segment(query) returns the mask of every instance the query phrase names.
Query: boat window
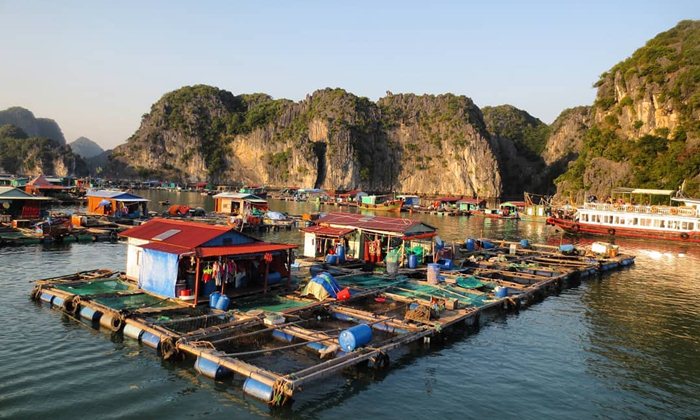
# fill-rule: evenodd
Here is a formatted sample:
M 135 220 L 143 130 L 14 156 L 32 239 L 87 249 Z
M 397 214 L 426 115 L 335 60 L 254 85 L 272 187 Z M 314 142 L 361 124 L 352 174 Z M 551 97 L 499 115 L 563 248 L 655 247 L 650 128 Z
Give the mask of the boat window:
M 632 219 L 632 223 L 630 224 L 635 225 L 639 225 L 639 219 L 635 217 L 635 218 Z

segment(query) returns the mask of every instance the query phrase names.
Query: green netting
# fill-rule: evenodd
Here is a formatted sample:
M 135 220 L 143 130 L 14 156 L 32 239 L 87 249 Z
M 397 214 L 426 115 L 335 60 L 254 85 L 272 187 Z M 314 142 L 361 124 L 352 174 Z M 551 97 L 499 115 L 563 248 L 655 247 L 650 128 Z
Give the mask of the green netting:
M 144 293 L 145 294 L 140 294 L 125 296 L 111 297 L 97 298 L 95 301 L 116 310 L 127 309 L 136 309 L 148 307 L 178 307 L 177 303 L 170 302 L 166 299 L 160 298 Z
M 438 287 L 426 284 L 420 284 L 413 282 L 407 282 L 396 288 L 396 294 L 408 297 L 427 299 L 431 297 L 439 297 L 443 298 L 456 299 L 461 303 L 465 305 L 484 306 L 484 300 L 488 298 L 486 295 L 480 295 L 472 294 L 462 290 L 451 290 L 451 286 L 447 285 Z
M 112 293 L 134 289 L 133 286 L 119 280 L 109 280 L 107 281 L 96 281 L 76 284 L 74 285 L 56 285 L 55 288 L 77 295 L 82 295 L 80 296 Z
M 476 289 L 485 286 L 485 284 L 473 276 L 465 277 L 459 276 L 461 277 L 457 277 L 456 282 L 457 285 L 463 288 L 470 289 Z
M 351 286 L 370 289 L 377 288 L 382 288 L 397 284 L 401 284 L 408 279 L 405 277 L 397 277 L 393 279 L 387 279 L 389 278 L 370 275 L 354 275 L 351 276 L 336 278 L 338 284 L 346 287 Z
M 239 302 L 234 302 L 234 308 L 245 312 L 249 310 L 256 309 L 273 312 L 281 312 L 290 309 L 309 305 L 309 303 L 301 301 L 289 299 L 278 296 L 271 296 L 267 297 Z

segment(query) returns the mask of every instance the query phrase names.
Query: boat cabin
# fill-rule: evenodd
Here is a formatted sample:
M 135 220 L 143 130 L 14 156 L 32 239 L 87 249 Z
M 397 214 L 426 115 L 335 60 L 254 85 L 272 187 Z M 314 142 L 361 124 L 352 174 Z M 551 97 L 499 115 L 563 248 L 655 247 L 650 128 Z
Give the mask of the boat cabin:
M 231 227 L 157 218 L 123 232 L 119 235 L 127 239 L 127 258 L 126 277 L 137 282 L 139 287 L 151 293 L 168 298 L 179 298 L 190 301 L 195 305 L 217 291 L 230 296 L 234 296 L 261 291 L 267 291 L 269 287 L 285 283 L 289 286 L 291 282 L 292 251 L 296 245 L 265 242 L 238 232 Z
M 91 215 L 102 215 L 118 217 L 135 218 L 142 217 L 148 214 L 147 205 L 149 200 L 134 194 L 118 190 L 90 190 L 86 193 L 87 201 L 87 213 Z
M 457 203 L 459 211 L 483 211 L 486 207 L 486 200 L 482 199 L 474 198 L 462 198 Z
M 268 209 L 268 201 L 255 195 L 246 193 L 223 192 L 213 196 L 215 204 L 214 212 L 234 216 L 262 216 Z
M 239 191 L 239 193 L 246 194 L 254 195 L 260 198 L 267 198 L 267 192 L 264 186 L 243 186 Z
M 525 212 L 525 208 L 527 203 L 523 201 L 509 201 L 500 204 L 499 209 L 502 215 L 506 216 L 510 215 L 514 215 Z
M 408 208 L 411 207 L 419 207 L 420 205 L 420 197 L 417 195 L 397 195 L 396 199 L 399 199 L 403 201 L 403 206 Z
M 4 186 L 0 188 L 0 222 L 8 222 L 14 219 L 37 219 L 41 217 L 41 205 L 48 202 L 52 199 L 42 196 L 35 196 L 25 192 L 20 189 L 8 186 Z
M 329 213 L 319 218 L 316 225 L 302 229 L 304 236 L 304 256 L 313 258 L 324 255 L 337 244 L 345 244 L 345 251 L 348 258 L 362 260 L 368 262 L 380 262 L 391 249 L 398 249 L 402 255 L 420 248 L 422 255 L 433 254 L 434 250 L 433 237 L 437 236 L 437 229 L 419 221 L 409 219 L 346 213 Z

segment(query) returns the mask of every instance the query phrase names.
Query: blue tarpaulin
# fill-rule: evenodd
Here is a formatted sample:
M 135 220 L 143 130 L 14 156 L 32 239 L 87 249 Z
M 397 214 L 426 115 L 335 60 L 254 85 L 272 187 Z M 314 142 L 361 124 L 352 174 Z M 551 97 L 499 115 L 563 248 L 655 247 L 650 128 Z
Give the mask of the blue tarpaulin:
M 140 288 L 158 295 L 175 298 L 175 285 L 177 280 L 178 270 L 178 255 L 163 252 L 150 249 L 143 249 L 142 259 L 138 284 Z

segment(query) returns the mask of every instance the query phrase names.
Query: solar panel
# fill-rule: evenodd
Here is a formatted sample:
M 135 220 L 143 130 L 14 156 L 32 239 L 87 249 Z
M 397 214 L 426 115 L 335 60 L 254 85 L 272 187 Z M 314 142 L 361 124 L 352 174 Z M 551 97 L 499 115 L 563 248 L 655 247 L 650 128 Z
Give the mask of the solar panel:
M 181 230 L 177 229 L 171 229 L 157 235 L 153 237 L 152 240 L 157 241 L 162 241 L 171 237 L 175 235 L 176 234 L 181 232 Z

